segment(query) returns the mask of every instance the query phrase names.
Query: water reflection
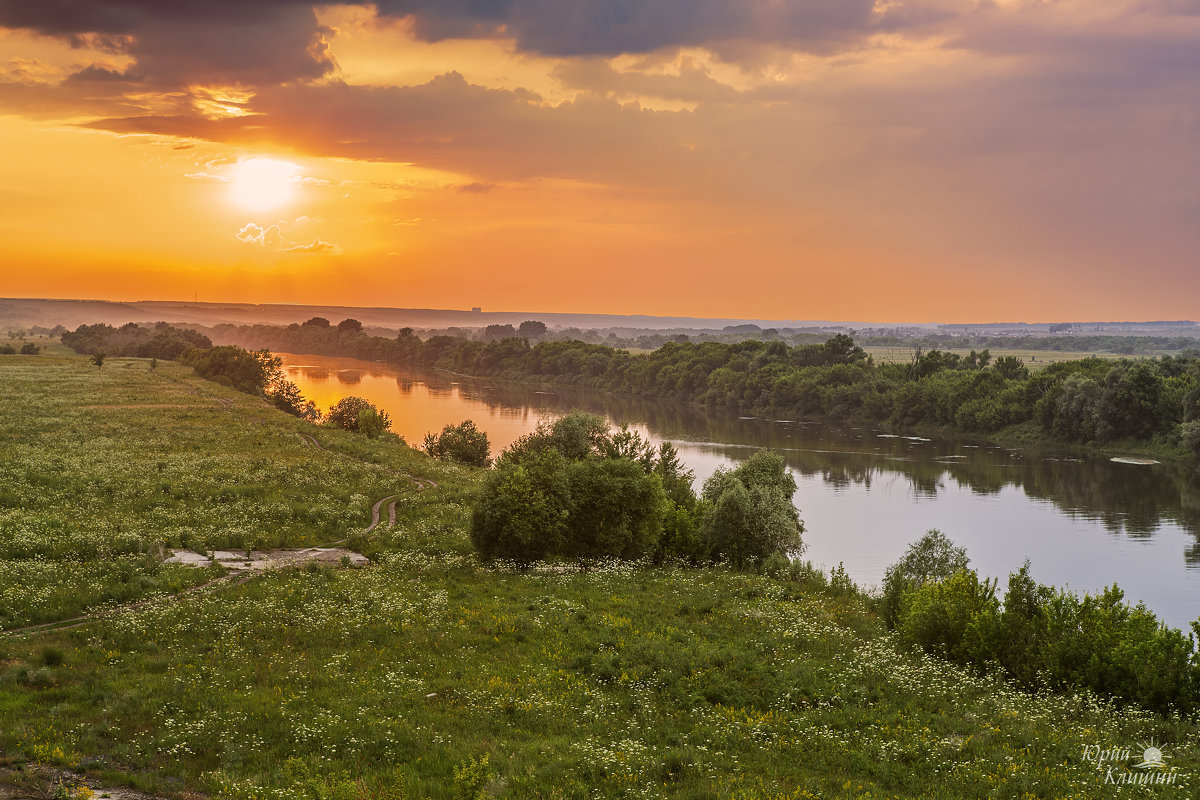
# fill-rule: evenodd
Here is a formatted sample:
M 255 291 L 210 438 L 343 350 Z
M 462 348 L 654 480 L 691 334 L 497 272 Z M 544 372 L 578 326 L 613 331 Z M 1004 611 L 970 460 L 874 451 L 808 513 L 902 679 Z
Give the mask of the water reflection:
M 796 499 L 808 527 L 809 556 L 830 565 L 842 560 L 855 579 L 875 584 L 908 543 L 930 527 L 940 527 L 966 547 L 980 570 L 1002 578 L 1029 556 L 1038 580 L 1092 592 L 1117 580 L 1133 599 L 1142 599 L 1174 625 L 1182 626 L 1200 614 L 1200 492 L 1193 469 L 1180 465 L 1137 466 L 1055 453 L 1018 452 L 971 440 L 953 441 L 891 436 L 869 429 L 741 417 L 697 406 L 568 389 L 551 390 L 432 372 L 411 371 L 347 359 L 282 355 L 290 377 L 324 410 L 346 394 L 360 395 L 390 412 L 394 429 L 414 445 L 446 424 L 471 419 L 488 434 L 496 453 L 546 418 L 577 409 L 603 414 L 616 424 L 627 423 L 657 440 L 673 441 L 700 481 L 720 465 L 740 461 L 760 447 L 780 450 L 801 486 Z

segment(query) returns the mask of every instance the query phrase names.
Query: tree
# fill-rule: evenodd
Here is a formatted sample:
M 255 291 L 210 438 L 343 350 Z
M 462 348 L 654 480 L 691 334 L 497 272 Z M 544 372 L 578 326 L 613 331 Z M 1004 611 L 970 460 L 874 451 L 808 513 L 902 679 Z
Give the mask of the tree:
M 95 352 L 91 357 L 91 362 L 99 369 L 101 369 L 106 357 L 105 352 Z
M 427 433 L 423 445 L 425 452 L 434 458 L 446 458 L 475 467 L 487 467 L 490 460 L 490 445 L 486 433 L 479 431 L 470 419 L 458 425 L 446 425 L 440 434 Z
M 370 438 L 375 438 L 390 428 L 390 419 L 386 412 L 380 410 L 368 401 L 355 395 L 343 398 L 333 405 L 325 416 L 325 424 L 353 432 L 363 432 Z
M 362 332 L 363 328 L 362 324 L 358 321 L 349 317 L 337 324 L 337 331 L 339 335 L 347 335 Z
M 932 529 L 909 547 L 902 559 L 887 569 L 883 583 L 882 614 L 887 625 L 894 628 L 899 617 L 902 598 L 904 594 L 929 582 L 945 579 L 958 572 L 967 569 L 969 562 L 965 549 L 958 547 L 937 529 Z
M 488 326 L 484 329 L 483 336 L 484 339 L 490 341 L 496 341 L 517 336 L 517 330 L 510 324 L 493 324 Z
M 660 449 L 658 459 L 652 446 L 627 428 L 611 434 L 603 417 L 575 412 L 550 423 L 542 422 L 535 431 L 519 439 L 497 459 L 496 470 L 488 477 L 473 517 L 472 537 L 483 558 L 502 557 L 525 562 L 555 556 L 588 559 L 610 557 L 629 559 L 674 555 L 689 559 L 697 558 L 695 498 L 690 492 L 691 475 L 677 461 L 673 448 Z M 669 500 L 664 492 L 662 474 L 678 482 L 673 490 L 680 503 Z M 671 541 L 660 546 L 665 520 L 670 523 Z M 535 532 L 535 522 L 546 528 Z
M 1191 420 L 1181 424 L 1179 430 L 1180 439 L 1184 447 L 1195 456 L 1200 457 L 1200 420 Z
M 658 475 L 668 499 L 690 512 L 695 509 L 697 500 L 692 487 L 695 477 L 694 472 L 686 467 L 678 456 L 678 452 L 671 443 L 663 441 L 659 446 L 658 455 L 653 468 L 654 473 Z
M 608 424 L 601 416 L 581 412 L 572 412 L 550 423 L 542 420 L 533 432 L 520 437 L 502 454 L 501 458 L 519 462 L 534 454 L 553 449 L 570 460 L 578 460 L 593 454 L 600 454 L 602 449 L 611 447 Z
M 567 524 L 569 535 L 564 547 L 564 554 L 575 557 L 592 558 L 611 556 L 623 559 L 636 559 L 654 553 L 662 528 L 663 492 L 658 477 L 646 474 L 641 466 L 625 458 L 593 458 L 573 461 L 566 469 L 570 498 Z
M 25 343 L 20 349 L 20 354 L 25 355 L 35 355 L 39 353 L 41 348 L 39 346 L 32 343 Z
M 701 532 L 711 558 L 729 560 L 736 568 L 757 567 L 771 554 L 798 555 L 803 549 L 802 539 L 803 527 L 792 499 L 797 487 L 794 478 L 786 470 L 782 456 L 771 451 L 758 451 L 735 470 L 720 468 L 705 482 L 702 497 L 708 506 L 708 512 L 702 517 Z
M 205 349 L 191 348 L 181 354 L 180 361 L 193 367 L 196 373 L 204 377 L 248 394 L 263 396 L 271 376 L 272 366 L 278 367 L 280 361 L 265 351 L 250 352 L 236 346 L 224 345 Z
M 327 318 L 321 317 L 314 317 L 302 323 L 302 327 L 308 327 L 323 328 L 327 329 L 331 327 L 331 323 Z
M 286 379 L 282 379 L 271 384 L 266 391 L 266 397 L 275 407 L 292 415 L 314 422 L 319 422 L 322 416 L 320 412 L 312 401 L 304 398 L 296 384 Z
M 566 533 L 569 514 L 569 491 L 563 457 L 551 450 L 520 464 L 510 461 L 501 461 L 496 470 L 489 474 L 472 513 L 470 536 L 483 559 L 505 559 L 527 564 L 561 552 Z
M 1017 357 L 1009 355 L 998 357 L 995 361 L 994 368 L 998 374 L 1006 380 L 1023 380 L 1029 377 L 1029 370 Z
M 17 354 L 17 350 L 11 344 L 0 345 L 0 355 L 13 355 Z
M 547 330 L 547 326 L 543 322 L 534 320 L 528 320 L 521 323 L 518 329 L 519 336 L 526 338 L 540 338 L 546 334 Z
M 390 421 L 386 413 L 373 407 L 361 409 L 358 415 L 357 422 L 357 432 L 364 434 L 370 439 L 377 438 L 388 430 L 390 426 Z

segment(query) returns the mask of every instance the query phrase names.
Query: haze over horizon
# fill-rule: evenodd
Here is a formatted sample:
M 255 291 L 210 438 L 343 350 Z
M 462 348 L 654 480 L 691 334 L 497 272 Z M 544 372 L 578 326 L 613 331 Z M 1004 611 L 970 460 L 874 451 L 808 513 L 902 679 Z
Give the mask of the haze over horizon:
M 1195 319 L 1200 230 L 1200 0 L 793 0 L 641 0 L 326 3 L 147 0 L 0 0 L 0 148 L 19 157 L 0 159 L 0 270 L 5 296 L 175 299 L 415 308 L 586 309 L 577 313 L 752 319 L 927 321 Z

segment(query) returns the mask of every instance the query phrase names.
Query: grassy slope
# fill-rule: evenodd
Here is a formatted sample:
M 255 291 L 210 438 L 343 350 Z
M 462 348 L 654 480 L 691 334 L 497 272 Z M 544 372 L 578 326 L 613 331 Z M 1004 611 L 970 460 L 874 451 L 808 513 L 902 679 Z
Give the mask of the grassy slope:
M 472 797 L 466 786 L 474 774 L 487 797 L 1099 797 L 1117 791 L 1083 755 L 1083 747 L 1158 742 L 1180 773 L 1175 783 L 1139 795 L 1190 797 L 1200 765 L 1200 743 L 1194 723 L 1109 708 L 1079 697 L 1033 697 L 928 658 L 899 651 L 859 596 L 720 570 L 643 569 L 621 564 L 581 572 L 549 567 L 526 574 L 482 567 L 472 557 L 466 531 L 474 474 L 435 463 L 397 445 L 316 429 L 163 363 L 153 374 L 141 360 L 117 361 L 97 371 L 79 358 L 0 358 L 0 392 L 21 401 L 4 403 L 0 444 L 6 502 L 0 510 L 0 547 L 39 544 L 67 576 L 127 556 L 103 545 L 107 538 L 133 541 L 152 554 L 157 540 L 190 537 L 199 547 L 264 536 L 272 542 L 328 541 L 364 527 L 371 500 L 402 489 L 396 469 L 434 478 L 441 486 L 400 501 L 398 530 L 351 538 L 377 562 L 364 570 L 297 569 L 116 614 L 75 629 L 0 639 L 0 749 L 14 759 L 70 764 L 163 790 L 193 789 L 236 797 Z M 380 466 L 368 466 L 302 446 L 300 430 Z M 3 584 L 5 606 L 43 588 L 18 573 Z M 92 576 L 92 590 L 115 598 L 120 580 Z M 143 556 L 142 573 L 153 579 L 155 558 Z M 216 398 L 232 399 L 240 408 L 224 411 Z M 156 491 L 161 481 L 188 491 Z M 0 570 L 22 560 L 8 552 Z

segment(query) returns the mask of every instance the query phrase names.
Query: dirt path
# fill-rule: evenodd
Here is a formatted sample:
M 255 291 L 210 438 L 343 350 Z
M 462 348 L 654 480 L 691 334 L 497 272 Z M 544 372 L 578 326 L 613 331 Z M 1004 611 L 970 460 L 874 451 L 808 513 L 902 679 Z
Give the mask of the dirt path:
M 224 584 L 221 588 L 238 585 L 252 579 L 253 574 L 232 573 L 215 578 L 166 597 L 152 597 L 119 606 L 101 609 L 71 618 L 17 628 L 0 632 L 0 636 L 11 635 L 32 634 L 56 630 L 66 630 L 79 627 L 101 617 L 133 611 L 151 604 L 161 599 L 177 600 L 189 595 L 220 584 Z
M 390 500 L 393 501 L 389 507 L 389 514 L 390 522 L 387 529 L 390 529 L 394 523 L 395 519 L 395 498 L 399 495 L 391 495 L 376 502 L 372 509 L 372 516 L 370 524 L 362 533 L 369 533 L 377 527 L 380 521 L 380 510 L 384 503 Z

